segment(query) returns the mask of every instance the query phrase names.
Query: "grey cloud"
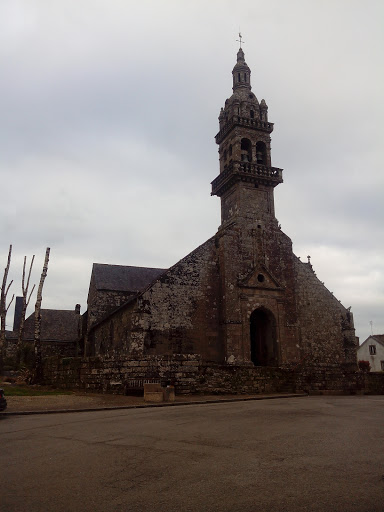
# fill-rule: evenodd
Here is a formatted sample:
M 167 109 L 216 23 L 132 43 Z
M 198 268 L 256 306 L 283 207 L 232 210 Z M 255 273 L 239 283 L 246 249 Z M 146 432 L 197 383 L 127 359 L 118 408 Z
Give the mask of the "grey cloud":
M 283 167 L 285 183 L 276 190 L 276 212 L 284 231 L 292 237 L 296 254 L 312 254 L 322 280 L 347 306 L 351 296 L 358 333 L 366 333 L 372 316 L 377 329 L 383 332 L 383 266 L 372 255 L 383 255 L 381 143 L 383 71 L 378 67 L 384 38 L 378 21 L 382 2 L 371 1 L 367 6 L 353 0 L 314 3 L 298 0 L 265 2 L 241 0 L 234 6 L 231 1 L 158 2 L 147 0 L 139 3 L 78 0 L 59 4 L 37 1 L 3 2 L 0 11 L 0 57 L 4 76 L 0 86 L 0 167 L 7 192 L 0 206 L 1 223 L 0 261 L 5 261 L 8 243 L 14 242 L 16 283 L 21 255 L 36 253 L 43 258 L 46 245 L 53 246 L 44 299 L 45 307 L 69 308 L 80 301 L 84 308 L 92 262 L 168 267 L 213 234 L 219 225 L 219 199 L 210 197 L 210 183 L 218 172 L 217 150 L 213 138 L 218 129 L 217 115 L 226 98 L 231 95 L 231 72 L 237 49 L 236 37 L 239 21 L 244 32 L 246 59 L 252 70 L 252 88 L 259 100 L 265 97 L 275 130 L 272 136 L 272 164 Z M 360 290 L 370 288 L 369 301 Z

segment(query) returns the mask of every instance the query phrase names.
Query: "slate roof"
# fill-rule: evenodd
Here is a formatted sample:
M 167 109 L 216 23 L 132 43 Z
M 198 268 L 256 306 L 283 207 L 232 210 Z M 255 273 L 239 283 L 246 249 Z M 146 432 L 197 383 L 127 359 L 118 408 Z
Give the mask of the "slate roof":
M 50 341 L 74 341 L 78 339 L 79 335 L 79 323 L 80 315 L 72 310 L 41 309 L 41 340 Z M 24 339 L 34 339 L 34 312 L 25 320 Z
M 382 344 L 384 345 L 384 335 L 373 335 L 372 337 L 377 341 Z
M 111 290 L 137 293 L 145 288 L 158 277 L 168 269 L 127 266 L 93 263 L 92 276 L 97 290 Z
M 358 349 L 360 348 L 370 340 L 372 341 L 373 340 L 384 346 L 384 334 L 382 335 L 370 335 L 358 348 Z

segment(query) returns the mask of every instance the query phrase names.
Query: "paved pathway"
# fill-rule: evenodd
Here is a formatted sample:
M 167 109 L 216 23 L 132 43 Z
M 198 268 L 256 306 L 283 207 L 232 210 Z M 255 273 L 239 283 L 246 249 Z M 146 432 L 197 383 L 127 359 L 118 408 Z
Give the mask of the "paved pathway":
M 0 418 L 1 460 L 1 483 L 0 512 L 72 512 L 145 512 L 384 512 L 384 396 L 356 397 L 310 397 L 171 407 L 24 416 L 4 416 Z
M 11 396 L 7 397 L 8 406 L 4 414 L 8 415 L 24 413 L 57 412 L 61 411 L 64 412 L 108 409 L 142 407 L 151 406 L 151 404 L 146 403 L 142 397 L 105 394 L 94 394 L 74 393 L 67 395 L 25 396 Z M 287 398 L 294 396 L 306 396 L 306 394 L 287 394 L 250 395 L 176 395 L 176 404 L 164 403 L 160 404 L 160 406 L 169 405 L 176 405 L 196 403 L 203 403 L 220 401 L 255 400 L 272 399 L 280 397 Z

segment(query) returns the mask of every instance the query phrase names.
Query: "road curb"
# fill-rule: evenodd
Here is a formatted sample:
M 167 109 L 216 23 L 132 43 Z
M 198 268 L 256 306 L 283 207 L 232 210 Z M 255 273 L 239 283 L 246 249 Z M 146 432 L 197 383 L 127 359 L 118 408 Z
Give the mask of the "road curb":
M 197 400 L 186 402 L 168 402 L 152 404 L 142 404 L 122 406 L 117 406 L 95 407 L 76 409 L 66 409 L 52 410 L 22 411 L 0 412 L 0 417 L 21 415 L 56 414 L 101 411 L 111 410 L 134 409 L 168 407 L 181 406 L 198 405 L 235 402 L 249 401 L 266 400 L 288 398 L 307 397 L 308 393 L 298 393 L 294 394 L 274 395 L 264 395 L 249 397 L 244 397 L 223 399 L 201 400 Z

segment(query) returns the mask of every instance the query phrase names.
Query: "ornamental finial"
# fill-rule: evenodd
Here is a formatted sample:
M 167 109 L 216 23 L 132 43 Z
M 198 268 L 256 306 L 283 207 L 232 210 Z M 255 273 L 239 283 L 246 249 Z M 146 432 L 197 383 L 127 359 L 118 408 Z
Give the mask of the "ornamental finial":
M 240 48 L 242 48 L 242 41 L 243 43 L 242 38 L 242 36 L 240 30 L 239 32 L 239 39 L 237 40 L 236 41 L 240 43 Z

